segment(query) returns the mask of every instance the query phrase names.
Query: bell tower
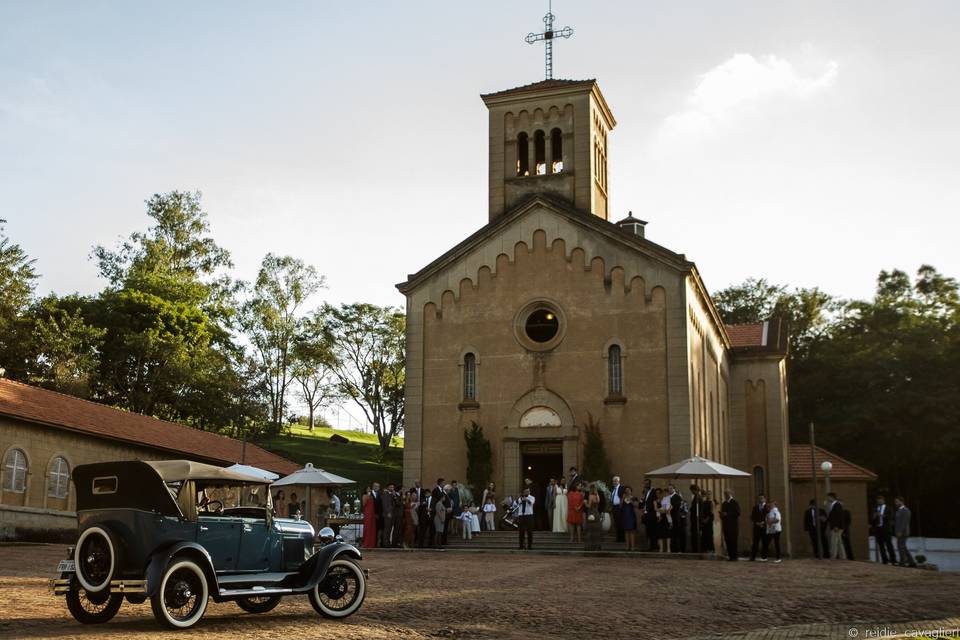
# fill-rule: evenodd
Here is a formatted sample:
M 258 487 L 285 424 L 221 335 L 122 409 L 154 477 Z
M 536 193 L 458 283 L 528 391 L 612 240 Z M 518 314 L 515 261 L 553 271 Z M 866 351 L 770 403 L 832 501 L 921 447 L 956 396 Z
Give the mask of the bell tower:
M 595 80 L 581 81 L 549 79 L 532 84 L 481 96 L 489 112 L 489 218 L 491 222 L 533 194 L 544 194 L 565 200 L 577 208 L 605 219 L 609 218 L 607 170 L 608 134 L 617 124 Z

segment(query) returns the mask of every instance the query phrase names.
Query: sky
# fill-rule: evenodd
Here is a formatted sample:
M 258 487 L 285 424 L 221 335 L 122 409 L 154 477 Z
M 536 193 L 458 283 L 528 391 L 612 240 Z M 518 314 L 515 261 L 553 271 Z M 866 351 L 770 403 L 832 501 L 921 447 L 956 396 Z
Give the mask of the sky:
M 143 3 L 4 0 L 0 4 L 0 214 L 9 236 L 37 260 L 40 293 L 94 293 L 104 286 L 89 255 L 93 245 L 111 245 L 148 225 L 143 202 L 157 192 L 200 189 L 215 241 L 232 253 L 235 277 L 252 280 L 265 253 L 290 254 L 316 266 L 329 283 L 317 300 L 403 305 L 394 286 L 487 222 L 487 118 L 479 95 L 543 79 L 543 47 L 524 43 L 526 33 L 541 30 L 547 2 L 527 0 L 366 2 L 183 2 Z M 631 212 L 648 221 L 647 237 L 695 261 L 711 291 L 754 277 L 859 298 L 871 296 L 878 271 L 932 264 L 948 275 L 960 278 L 960 37 L 960 2 L 668 2 L 555 0 L 556 27 L 571 26 L 575 35 L 555 46 L 555 78 L 596 78 L 619 124 L 609 137 L 609 187 L 614 220 Z

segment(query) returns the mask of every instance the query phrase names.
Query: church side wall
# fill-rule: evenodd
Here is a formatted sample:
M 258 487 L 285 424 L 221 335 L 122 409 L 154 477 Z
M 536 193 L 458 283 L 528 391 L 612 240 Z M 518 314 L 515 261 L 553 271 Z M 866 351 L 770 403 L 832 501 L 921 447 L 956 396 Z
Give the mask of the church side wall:
M 516 490 L 520 480 L 519 458 L 525 445 L 535 442 L 563 440 L 564 468 L 581 463 L 581 427 L 590 413 L 599 422 L 613 471 L 638 485 L 645 471 L 672 462 L 667 364 L 671 343 L 667 308 L 683 304 L 683 274 L 577 227 L 562 217 L 545 210 L 531 213 L 411 293 L 408 305 L 413 320 L 408 326 L 408 343 L 421 349 L 408 352 L 408 418 L 404 464 L 404 485 L 418 479 L 431 484 L 438 476 L 464 481 L 466 455 L 463 432 L 474 421 L 481 425 L 493 448 L 494 477 L 501 495 Z M 527 351 L 513 333 L 516 313 L 537 297 L 555 301 L 564 315 L 565 335 L 557 348 L 545 353 Z M 534 396 L 565 418 L 559 427 L 519 427 L 517 408 Z M 615 341 L 623 349 L 623 402 L 603 402 L 607 397 L 607 348 Z M 461 407 L 463 355 L 468 351 L 477 354 L 477 407 Z
M 757 468 L 762 469 L 764 491 L 768 499 L 778 501 L 783 518 L 784 530 L 782 538 L 785 551 L 790 553 L 792 518 L 788 471 L 788 440 L 786 366 L 785 358 L 776 358 L 735 360 L 731 367 L 731 434 L 733 438 L 733 467 L 753 473 Z M 756 501 L 755 479 L 735 483 L 738 499 L 742 505 L 750 506 Z M 741 521 L 741 535 L 751 536 L 749 518 Z

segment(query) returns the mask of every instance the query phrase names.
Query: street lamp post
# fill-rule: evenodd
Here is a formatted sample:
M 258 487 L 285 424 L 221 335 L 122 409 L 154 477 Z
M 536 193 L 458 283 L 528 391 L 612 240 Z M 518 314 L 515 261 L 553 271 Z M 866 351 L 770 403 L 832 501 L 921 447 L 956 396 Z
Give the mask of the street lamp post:
M 827 460 L 822 462 L 821 469 L 825 475 L 825 483 L 826 493 L 830 495 L 831 491 L 830 473 L 832 469 L 832 463 Z

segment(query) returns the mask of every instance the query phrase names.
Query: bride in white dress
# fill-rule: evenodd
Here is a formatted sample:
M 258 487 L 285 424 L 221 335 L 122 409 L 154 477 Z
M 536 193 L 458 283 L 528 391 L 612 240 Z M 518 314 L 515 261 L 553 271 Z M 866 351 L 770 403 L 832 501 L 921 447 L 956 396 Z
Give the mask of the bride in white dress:
M 568 507 L 567 496 L 567 489 L 563 488 L 562 490 L 558 490 L 554 500 L 555 500 L 552 532 L 557 533 L 566 533 L 568 529 L 567 520 Z

